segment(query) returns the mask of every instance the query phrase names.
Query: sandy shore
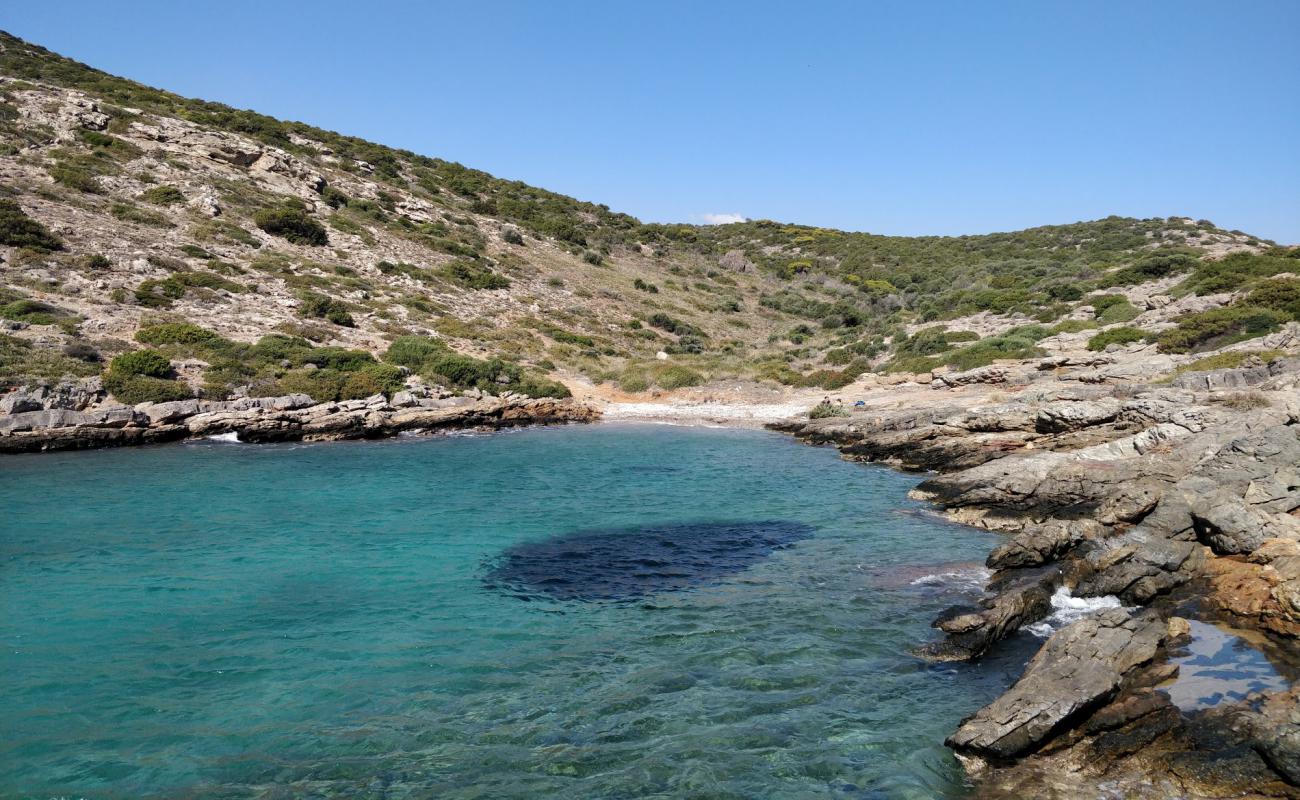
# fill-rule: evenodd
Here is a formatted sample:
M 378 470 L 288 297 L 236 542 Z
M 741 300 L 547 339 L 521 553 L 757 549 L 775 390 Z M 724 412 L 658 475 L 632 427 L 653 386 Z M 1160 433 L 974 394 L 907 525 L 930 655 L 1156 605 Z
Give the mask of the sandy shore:
M 792 418 L 805 416 L 810 406 L 801 402 L 765 404 L 746 404 L 715 402 L 697 403 L 679 401 L 675 402 L 611 402 L 601 406 L 603 421 L 643 421 L 682 425 L 740 427 L 760 427 L 768 423 Z

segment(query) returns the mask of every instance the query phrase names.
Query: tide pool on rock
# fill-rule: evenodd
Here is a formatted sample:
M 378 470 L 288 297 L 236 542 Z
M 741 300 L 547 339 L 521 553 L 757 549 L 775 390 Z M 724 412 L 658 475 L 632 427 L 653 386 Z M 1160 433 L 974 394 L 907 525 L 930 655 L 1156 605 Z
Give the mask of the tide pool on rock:
M 909 653 L 933 634 L 929 620 L 974 587 L 913 580 L 983 558 L 996 537 L 940 521 L 904 496 L 916 478 L 854 463 L 766 432 L 625 425 L 522 430 L 511 434 L 303 445 L 237 445 L 203 440 L 155 448 L 11 458 L 0 465 L 0 641 L 0 796 L 195 797 L 369 796 L 386 798 L 714 796 L 757 797 L 955 797 L 965 793 L 960 770 L 941 742 L 961 718 L 989 702 L 1019 674 L 1024 655 L 995 656 L 978 665 L 924 663 Z M 594 545 L 615 571 L 555 572 L 554 554 Z M 635 571 L 649 562 L 665 579 L 642 580 Z M 680 542 L 685 560 L 652 551 Z M 541 589 L 557 576 L 572 581 L 563 592 Z

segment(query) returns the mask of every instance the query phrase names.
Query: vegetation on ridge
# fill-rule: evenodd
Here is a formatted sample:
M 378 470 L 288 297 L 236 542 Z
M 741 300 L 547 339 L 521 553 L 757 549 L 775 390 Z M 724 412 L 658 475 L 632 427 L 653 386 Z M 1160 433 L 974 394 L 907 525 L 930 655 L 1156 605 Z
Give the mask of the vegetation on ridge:
M 85 374 L 96 362 L 68 355 L 31 356 L 41 327 L 55 326 L 61 347 L 83 354 L 120 354 L 131 335 L 175 358 L 196 358 L 202 377 L 184 376 L 207 393 L 298 390 L 335 399 L 394 389 L 399 366 L 455 387 L 560 395 L 554 376 L 577 376 L 634 391 L 677 388 L 729 377 L 835 389 L 866 371 L 920 372 L 1036 357 L 1049 337 L 1091 332 L 1093 348 L 1151 339 L 1165 352 L 1194 352 L 1261 335 L 1300 317 L 1294 275 L 1300 253 L 1200 220 L 1115 218 L 976 236 L 897 237 L 756 220 L 720 226 L 644 224 L 629 215 L 445 161 L 142 86 L 0 33 L 0 145 L 18 177 L 0 189 L 0 245 L 6 246 L 0 316 L 37 335 L 15 330 L 0 352 L 5 382 Z M 1234 295 L 1152 334 L 1126 291 L 1156 280 L 1171 297 Z M 163 310 L 171 323 L 206 331 L 203 341 L 162 341 L 148 314 Z M 406 364 L 374 356 L 417 339 L 438 351 Z M 187 149 L 180 143 L 191 130 L 220 139 L 222 146 Z M 369 353 L 370 360 L 308 361 L 332 350 Z M 90 101 L 70 99 L 63 89 L 82 91 Z

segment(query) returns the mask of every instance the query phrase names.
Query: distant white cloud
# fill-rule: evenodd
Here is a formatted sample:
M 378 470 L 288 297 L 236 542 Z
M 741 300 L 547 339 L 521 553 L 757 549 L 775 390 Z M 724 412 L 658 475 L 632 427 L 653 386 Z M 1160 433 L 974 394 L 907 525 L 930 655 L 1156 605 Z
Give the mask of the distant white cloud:
M 735 213 L 708 213 L 701 215 L 704 223 L 710 225 L 719 225 L 744 222 L 748 220 L 744 215 Z

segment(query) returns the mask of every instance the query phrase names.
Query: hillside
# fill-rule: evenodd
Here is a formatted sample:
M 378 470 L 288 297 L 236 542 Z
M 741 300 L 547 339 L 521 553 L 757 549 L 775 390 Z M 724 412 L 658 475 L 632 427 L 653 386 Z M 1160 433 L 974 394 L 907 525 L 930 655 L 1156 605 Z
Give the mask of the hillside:
M 868 371 L 920 373 L 1041 355 L 1061 347 L 1155 346 L 1163 353 L 1196 354 L 1271 332 L 1300 317 L 1299 251 L 1201 220 L 1116 218 L 978 236 L 897 238 L 758 221 L 719 226 L 645 224 L 625 214 L 449 162 L 138 85 L 0 33 L 0 382 L 9 385 L 104 374 L 108 389 L 125 402 L 206 396 L 307 394 L 318 400 L 360 397 L 401 388 L 404 368 L 445 386 L 561 396 L 572 386 L 605 384 L 631 393 L 733 379 L 836 389 Z

